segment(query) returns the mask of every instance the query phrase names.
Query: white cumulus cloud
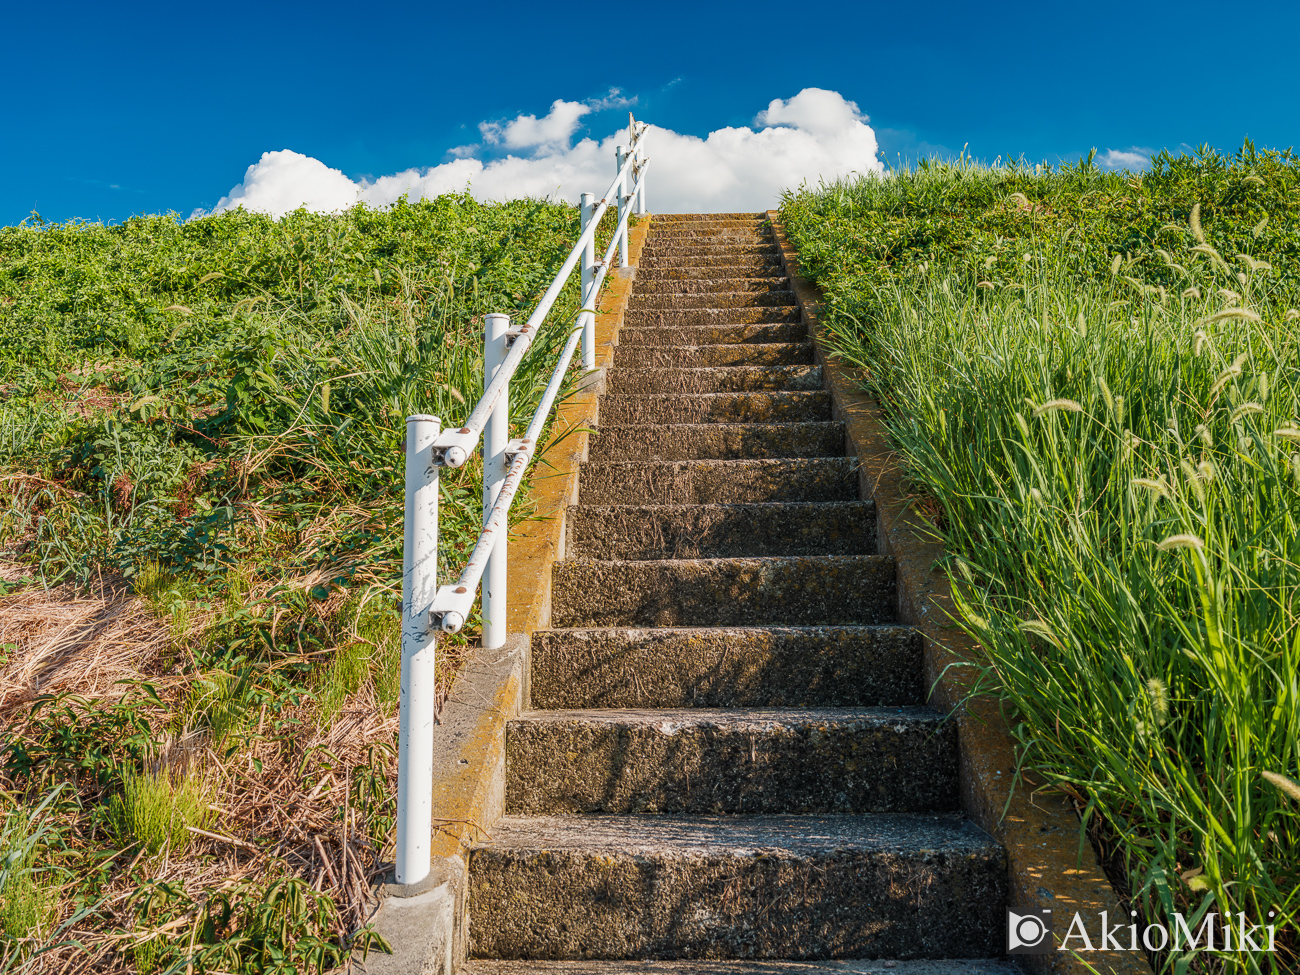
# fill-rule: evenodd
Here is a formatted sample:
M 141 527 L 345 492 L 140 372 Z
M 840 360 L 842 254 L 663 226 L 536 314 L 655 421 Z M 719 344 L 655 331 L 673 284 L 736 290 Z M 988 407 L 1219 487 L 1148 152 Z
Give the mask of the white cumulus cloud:
M 509 148 L 554 147 L 567 146 L 578 127 L 582 117 L 593 110 L 589 105 L 557 99 L 552 104 L 550 112 L 540 120 L 534 115 L 522 115 L 507 123 L 481 122 L 479 128 L 485 142 L 490 144 L 501 143 Z
M 603 193 L 614 174 L 614 146 L 626 142 L 626 128 L 598 138 L 588 135 L 574 141 L 584 117 L 601 109 L 634 103 L 615 92 L 596 103 L 555 100 L 546 116 L 522 115 L 510 121 L 481 123 L 482 144 L 455 148 L 450 161 L 424 169 L 413 169 L 371 180 L 354 180 L 318 160 L 290 150 L 267 152 L 245 172 L 243 181 L 220 199 L 213 213 L 241 206 L 278 217 L 300 206 L 319 211 L 335 211 L 362 202 L 381 207 L 405 196 L 413 199 L 468 189 L 477 199 L 498 200 L 525 197 L 552 197 L 575 203 L 582 192 Z M 808 87 L 790 99 L 775 99 L 755 117 L 753 126 L 719 128 L 703 138 L 650 125 L 645 150 L 652 161 L 647 178 L 647 205 L 652 212 L 754 211 L 776 207 L 781 190 L 854 173 L 881 173 L 876 135 L 857 105 L 835 92 Z
M 1134 171 L 1145 170 L 1151 163 L 1151 150 L 1133 146 L 1126 150 L 1107 149 L 1097 160 L 1100 165 L 1109 169 L 1124 169 Z

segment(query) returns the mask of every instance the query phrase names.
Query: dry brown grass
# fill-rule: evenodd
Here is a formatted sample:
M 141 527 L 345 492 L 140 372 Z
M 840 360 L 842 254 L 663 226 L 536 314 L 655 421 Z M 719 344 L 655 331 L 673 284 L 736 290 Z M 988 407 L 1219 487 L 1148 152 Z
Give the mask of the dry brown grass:
M 156 715 L 155 728 L 164 753 L 180 750 L 206 770 L 214 819 L 179 857 L 166 851 L 151 858 L 129 847 L 120 854 L 104 890 L 105 908 L 69 934 L 85 947 L 54 952 L 41 958 L 43 972 L 123 974 L 135 970 L 130 946 L 150 930 L 133 917 L 131 894 L 147 881 L 177 883 L 196 900 L 245 881 L 262 882 L 285 876 L 301 877 L 338 906 L 336 935 L 343 939 L 365 924 L 376 904 L 373 888 L 386 866 L 362 811 L 352 807 L 351 770 L 368 765 L 380 775 L 390 796 L 395 790 L 395 709 L 382 707 L 368 681 L 328 724 L 322 724 L 314 701 L 280 711 L 278 727 L 272 728 L 264 706 L 248 745 L 227 758 L 214 752 L 205 737 L 179 743 L 169 728 L 170 715 Z M 16 645 L 0 673 L 0 727 L 11 737 L 27 723 L 30 703 L 41 694 L 70 693 L 99 702 L 121 698 L 126 681 L 148 680 L 171 706 L 179 706 L 200 674 L 186 645 L 209 624 L 211 613 L 192 618 L 182 633 L 119 579 L 104 578 L 85 591 L 68 584 L 47 590 L 31 585 L 0 599 L 0 642 Z M 0 562 L 0 578 L 13 583 L 31 572 L 14 563 Z M 102 837 L 73 836 L 74 844 L 90 851 L 104 848 Z M 340 593 L 315 609 L 329 615 L 344 598 Z M 323 580 L 326 573 L 313 573 L 297 581 L 306 588 Z M 90 805 L 104 799 L 89 785 L 81 798 Z M 264 584 L 247 595 L 251 601 L 264 596 Z M 297 626 L 284 620 L 286 635 Z
M 142 678 L 171 639 L 171 628 L 151 612 L 143 600 L 130 594 L 120 580 L 102 580 L 88 593 L 69 583 L 47 590 L 32 585 L 0 599 L 0 643 L 14 645 L 8 660 L 0 670 L 0 720 L 7 720 L 14 709 L 44 694 L 69 692 L 96 698 L 110 698 L 120 695 L 119 681 Z M 19 567 L 0 564 L 0 576 L 11 582 L 23 576 Z

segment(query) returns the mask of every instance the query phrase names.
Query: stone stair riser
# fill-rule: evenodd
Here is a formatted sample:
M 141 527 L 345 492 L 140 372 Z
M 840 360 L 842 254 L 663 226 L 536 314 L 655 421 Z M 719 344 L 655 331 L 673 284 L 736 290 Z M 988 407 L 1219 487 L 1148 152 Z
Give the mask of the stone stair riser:
M 800 391 L 818 391 L 825 388 L 821 368 L 814 366 L 785 366 L 769 367 L 738 366 L 732 367 L 699 368 L 631 369 L 615 367 L 606 370 L 607 395 L 672 393 L 681 394 L 760 391 L 773 390 Z
M 942 723 L 936 711 L 901 709 L 772 712 L 756 711 L 548 711 L 527 713 L 507 724 L 506 813 L 518 815 L 607 813 L 696 814 L 857 814 L 955 810 L 958 806 L 956 725 Z
M 649 428 L 637 426 L 602 426 L 589 450 L 589 459 L 599 461 L 737 460 L 744 459 L 823 457 L 842 455 L 845 434 L 842 422 L 824 423 L 772 424 L 736 424 L 732 423 L 665 425 Z
M 584 504 L 615 505 L 632 502 L 650 504 L 678 504 L 852 501 L 858 496 L 853 461 L 844 457 L 749 459 L 738 461 L 694 460 L 659 462 L 585 463 L 579 475 L 579 500 Z
M 773 290 L 760 292 L 738 292 L 703 294 L 638 295 L 630 299 L 628 311 L 657 310 L 679 310 L 701 308 L 716 309 L 782 306 L 795 307 L 797 303 L 791 290 Z
M 748 258 L 759 256 L 779 257 L 779 252 L 775 245 L 760 245 L 746 246 L 706 243 L 692 243 L 688 244 L 673 244 L 656 247 L 649 246 L 643 251 L 645 264 L 652 267 L 662 258 L 684 258 L 691 259 L 715 256 L 731 258 Z
M 766 392 L 733 392 L 696 394 L 606 395 L 600 405 L 600 422 L 610 424 L 657 423 L 691 424 L 721 422 L 780 423 L 829 421 L 831 417 L 830 395 L 824 391 L 770 391 Z
M 814 360 L 813 345 L 807 342 L 739 346 L 730 344 L 710 344 L 691 346 L 628 345 L 619 347 L 615 354 L 616 367 L 637 370 L 665 368 L 693 368 L 700 369 L 741 365 L 753 368 L 810 365 Z
M 1007 861 L 999 847 L 935 818 L 915 817 L 896 842 L 876 844 L 835 843 L 834 825 L 818 823 L 830 841 L 817 848 L 782 847 L 786 836 L 757 837 L 746 846 L 698 842 L 656 842 L 658 834 L 675 832 L 671 817 L 596 817 L 600 819 L 649 819 L 628 825 L 627 845 L 600 841 L 598 825 L 586 819 L 576 821 L 592 843 L 585 847 L 562 846 L 544 832 L 533 842 L 509 836 L 512 830 L 527 831 L 530 819 L 509 817 L 493 831 L 502 842 L 473 850 L 470 862 L 471 954 L 495 958 L 610 959 L 663 958 L 959 958 L 1002 954 Z M 946 826 L 951 838 L 927 836 L 927 820 Z M 910 817 L 879 817 L 897 823 Z
M 917 705 L 925 699 L 921 638 L 913 628 L 895 625 L 863 627 L 623 629 L 538 630 L 532 636 L 531 705 L 536 708 L 833 707 Z
M 858 625 L 894 622 L 896 609 L 894 564 L 884 556 L 790 557 L 663 561 L 607 561 L 569 559 L 553 564 L 551 626 L 570 628 L 644 626 Z
M 711 278 L 699 280 L 657 280 L 638 283 L 637 294 L 644 296 L 666 296 L 692 294 L 712 294 L 718 291 L 737 293 L 745 292 L 758 293 L 777 291 L 789 295 L 791 282 L 784 276 L 771 275 L 728 278 Z
M 772 243 L 771 234 L 760 227 L 752 226 L 734 225 L 710 226 L 699 225 L 687 227 L 676 227 L 659 231 L 652 238 L 656 246 L 661 246 L 667 243 L 700 241 L 739 242 L 766 246 Z
M 793 343 L 806 339 L 806 328 L 801 322 L 770 322 L 710 325 L 712 324 L 655 327 L 645 326 L 628 326 L 620 332 L 620 348 L 639 345 L 665 345 L 682 346 Z M 619 363 L 617 351 L 614 362 Z
M 1006 959 L 884 960 L 855 959 L 851 960 L 798 961 L 784 960 L 767 961 L 633 960 L 563 961 L 535 960 L 490 960 L 470 959 L 459 970 L 460 975 L 1022 975 L 1021 971 Z
M 859 502 L 835 504 L 787 504 L 619 505 L 597 506 L 588 503 L 570 507 L 566 521 L 566 557 L 632 561 L 643 560 L 787 556 L 854 555 L 876 551 L 874 504 Z
M 620 331 L 620 344 L 627 344 L 627 335 L 634 335 L 640 330 L 664 328 L 691 328 L 712 326 L 756 324 L 800 324 L 802 320 L 799 310 L 794 306 L 756 307 L 716 309 L 645 309 L 625 314 L 624 327 Z M 806 333 L 800 333 L 800 340 L 806 340 Z
M 653 260 L 644 258 L 636 271 L 636 280 L 641 280 L 643 274 L 651 281 L 661 274 L 691 272 L 706 273 L 710 271 L 739 272 L 746 268 L 757 267 L 779 269 L 783 267 L 778 253 L 764 253 L 755 255 L 743 255 L 729 254 L 682 256 L 662 255 Z M 785 273 L 781 270 L 773 273 Z
M 779 261 L 759 258 L 751 260 L 735 260 L 719 266 L 664 266 L 653 268 L 646 266 L 636 269 L 637 288 L 666 281 L 695 281 L 700 280 L 723 281 L 735 278 L 783 278 L 785 274 Z

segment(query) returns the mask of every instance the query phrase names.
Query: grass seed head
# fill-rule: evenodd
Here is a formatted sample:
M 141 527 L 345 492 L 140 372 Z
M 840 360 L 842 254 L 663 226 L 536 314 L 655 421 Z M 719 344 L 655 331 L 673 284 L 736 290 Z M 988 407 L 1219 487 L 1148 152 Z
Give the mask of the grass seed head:
M 1246 266 L 1250 271 L 1255 272 L 1265 270 L 1272 270 L 1273 266 L 1269 262 L 1255 259 L 1249 255 L 1243 254 L 1239 254 L 1236 259 Z
M 1146 687 L 1153 715 L 1157 725 L 1162 726 L 1167 723 L 1169 716 L 1169 698 L 1167 686 L 1159 678 L 1153 677 L 1146 682 Z
M 1062 398 L 1058 398 L 1049 401 L 1037 407 L 1034 411 L 1034 417 L 1037 418 L 1045 414 L 1061 410 L 1069 412 L 1078 413 L 1082 412 L 1083 408 L 1079 403 L 1073 400 Z
M 1171 499 L 1172 495 L 1166 483 L 1160 478 L 1134 478 L 1131 482 L 1133 486 L 1150 491 L 1166 499 Z
M 1065 649 L 1063 644 L 1049 624 L 1040 619 L 1023 621 L 1020 625 L 1022 632 L 1037 636 L 1045 640 L 1059 650 Z
M 1182 533 L 1169 536 L 1160 542 L 1156 547 L 1161 551 L 1172 551 L 1186 548 L 1190 548 L 1200 551 L 1204 551 L 1204 543 L 1198 536 L 1188 533 Z
M 1230 422 L 1235 423 L 1248 415 L 1260 413 L 1264 412 L 1264 408 L 1261 404 L 1254 402 L 1248 402 L 1240 405 L 1233 411 L 1230 417 Z
M 1210 397 L 1215 398 L 1229 382 L 1242 374 L 1242 363 L 1246 357 L 1246 353 L 1241 353 L 1233 362 L 1218 375 L 1210 390 Z
M 1206 242 L 1206 236 L 1201 221 L 1201 204 L 1198 202 L 1193 205 L 1190 213 L 1189 222 L 1189 228 L 1194 238 L 1203 246 Z
M 1210 245 L 1202 243 L 1190 248 L 1190 252 L 1204 255 L 1210 258 L 1213 263 L 1226 271 L 1230 270 L 1220 253 L 1215 248 Z
M 1269 771 L 1262 771 L 1260 777 L 1294 801 L 1300 802 L 1300 784 L 1286 776 Z

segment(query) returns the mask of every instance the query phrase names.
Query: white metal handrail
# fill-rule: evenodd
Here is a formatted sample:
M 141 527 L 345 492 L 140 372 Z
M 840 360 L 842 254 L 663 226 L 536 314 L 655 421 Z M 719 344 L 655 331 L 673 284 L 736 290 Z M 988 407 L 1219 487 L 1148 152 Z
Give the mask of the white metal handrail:
M 436 633 L 461 630 L 482 583 L 482 646 L 491 649 L 505 644 L 507 623 L 507 515 L 580 343 L 584 371 L 595 369 L 595 302 L 617 251 L 620 267 L 628 267 L 628 221 L 631 213 L 645 214 L 645 124 L 630 119 L 628 147 L 616 147 L 616 177 L 601 200 L 581 194 L 581 235 L 525 325 L 512 331 L 507 314 L 485 315 L 484 393 L 461 427 L 444 431 L 438 416 L 418 415 L 407 417 L 401 682 L 399 710 L 399 761 L 395 876 L 399 884 L 419 883 L 430 872 Z M 465 465 L 482 436 L 484 443 L 483 520 L 481 534 L 456 583 L 437 587 L 439 469 Z M 537 409 L 521 439 L 509 439 L 509 383 L 572 271 L 581 266 L 581 309 Z M 595 234 L 611 202 L 617 206 L 618 223 L 601 261 L 595 261 Z

